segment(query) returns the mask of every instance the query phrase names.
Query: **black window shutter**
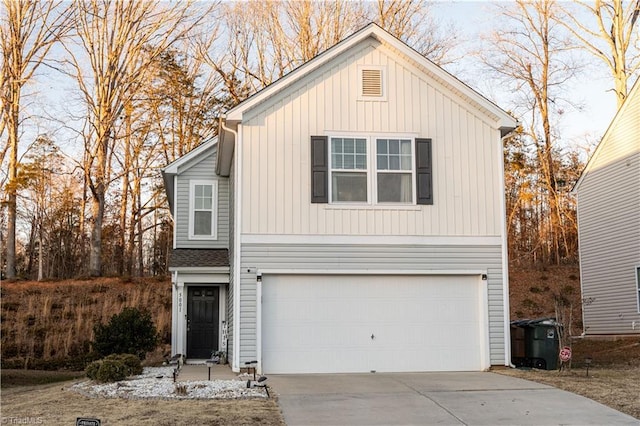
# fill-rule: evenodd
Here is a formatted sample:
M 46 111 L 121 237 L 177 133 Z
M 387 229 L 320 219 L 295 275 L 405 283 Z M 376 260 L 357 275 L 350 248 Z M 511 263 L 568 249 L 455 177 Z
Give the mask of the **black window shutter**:
M 432 158 L 432 140 L 424 138 L 416 138 L 416 177 L 417 199 L 417 204 L 422 205 L 433 205 Z
M 328 203 L 328 140 L 327 136 L 311 136 L 311 203 Z

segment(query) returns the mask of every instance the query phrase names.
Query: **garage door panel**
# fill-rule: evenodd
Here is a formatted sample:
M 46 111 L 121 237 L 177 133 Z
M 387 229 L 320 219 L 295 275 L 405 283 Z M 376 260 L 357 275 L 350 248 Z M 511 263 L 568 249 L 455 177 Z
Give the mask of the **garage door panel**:
M 480 304 L 482 283 L 478 277 L 468 276 L 313 276 L 265 276 L 262 285 L 262 361 L 264 371 L 270 373 L 399 371 L 457 371 L 482 369 L 482 342 L 486 337 Z

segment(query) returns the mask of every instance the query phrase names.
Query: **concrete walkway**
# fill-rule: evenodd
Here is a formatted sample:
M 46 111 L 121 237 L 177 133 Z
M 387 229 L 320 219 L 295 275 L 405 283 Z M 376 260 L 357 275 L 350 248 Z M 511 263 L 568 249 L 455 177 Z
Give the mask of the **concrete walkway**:
M 401 374 L 378 373 L 372 374 L 269 375 L 269 384 L 278 396 L 280 405 L 287 425 L 430 425 L 435 424 L 458 425 L 640 425 L 639 420 L 583 397 L 545 385 L 492 373 L 479 373 L 423 373 Z
M 198 364 L 187 364 L 183 365 L 177 378 L 177 381 L 204 381 L 208 380 L 209 374 L 209 369 L 203 362 Z M 211 380 L 228 380 L 239 379 L 238 374 L 233 373 L 229 365 L 214 365 L 211 369 Z

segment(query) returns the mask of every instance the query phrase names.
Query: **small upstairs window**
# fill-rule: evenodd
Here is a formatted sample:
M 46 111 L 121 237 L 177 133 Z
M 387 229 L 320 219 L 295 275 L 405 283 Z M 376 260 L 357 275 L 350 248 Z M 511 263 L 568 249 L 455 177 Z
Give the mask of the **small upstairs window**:
M 190 180 L 189 209 L 189 239 L 217 239 L 217 181 L 213 180 Z

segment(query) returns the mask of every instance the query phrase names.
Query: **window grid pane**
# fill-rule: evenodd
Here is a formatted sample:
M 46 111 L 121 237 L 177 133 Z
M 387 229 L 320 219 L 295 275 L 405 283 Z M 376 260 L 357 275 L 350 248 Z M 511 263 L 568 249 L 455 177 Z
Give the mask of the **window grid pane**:
M 212 235 L 212 211 L 195 211 L 194 214 L 194 235 Z
M 367 202 L 367 173 L 339 172 L 334 172 L 332 175 L 332 201 L 337 202 Z
M 377 189 L 378 202 L 410 203 L 413 202 L 413 186 L 411 176 L 411 174 L 405 173 L 378 173 L 378 191 Z
M 376 155 L 377 159 L 377 170 L 400 170 L 411 171 L 412 166 L 411 140 L 389 139 L 377 139 L 376 145 L 377 149 Z
M 341 170 L 367 170 L 367 161 L 366 140 L 362 138 L 332 138 L 331 143 L 331 149 L 332 169 Z
M 193 191 L 194 196 L 193 203 L 193 234 L 199 236 L 211 236 L 213 233 L 212 225 L 213 215 L 213 185 L 207 184 L 195 184 Z

